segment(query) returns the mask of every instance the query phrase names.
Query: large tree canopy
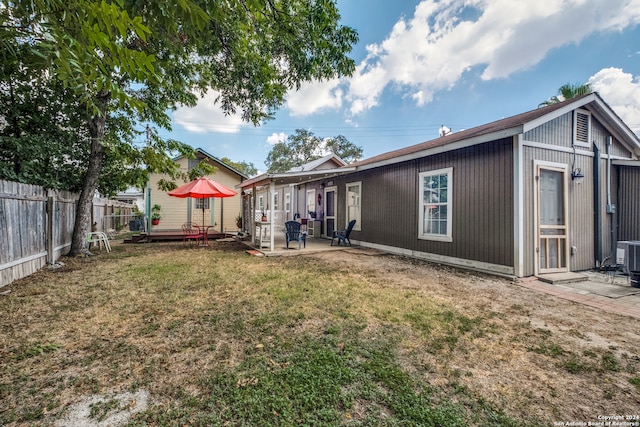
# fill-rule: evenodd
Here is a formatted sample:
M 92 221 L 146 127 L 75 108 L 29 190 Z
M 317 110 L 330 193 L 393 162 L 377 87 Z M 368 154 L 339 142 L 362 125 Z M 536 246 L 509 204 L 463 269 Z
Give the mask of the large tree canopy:
M 0 45 L 20 69 L 38 70 L 41 77 L 55 77 L 74 97 L 70 104 L 84 124 L 74 135 L 85 154 L 81 188 L 71 253 L 86 252 L 86 234 L 89 229 L 91 200 L 106 172 L 128 171 L 123 180 L 142 180 L 149 171 L 172 170 L 170 153 L 191 154 L 188 147 L 175 141 L 165 141 L 158 137 L 154 126 L 141 143 L 137 138 L 145 132 L 142 123 L 170 129 L 170 118 L 166 112 L 180 105 L 194 105 L 200 95 L 213 88 L 219 95 L 217 101 L 225 113 L 241 115 L 244 120 L 257 124 L 270 117 L 283 102 L 287 91 L 298 88 L 303 81 L 319 80 L 352 74 L 356 64 L 347 56 L 358 36 L 353 29 L 339 25 L 340 16 L 334 0 L 182 0 L 175 2 L 128 0 L 34 0 L 26 2 L 0 1 Z
M 349 163 L 358 160 L 362 157 L 363 148 L 356 146 L 341 135 L 331 138 L 323 138 L 315 136 L 312 132 L 302 129 L 296 129 L 296 134 L 288 136 L 287 141 L 281 141 L 275 144 L 269 153 L 265 162 L 269 172 L 286 172 L 292 168 L 301 166 L 306 163 L 313 161 L 329 153 L 335 154 L 343 160 Z

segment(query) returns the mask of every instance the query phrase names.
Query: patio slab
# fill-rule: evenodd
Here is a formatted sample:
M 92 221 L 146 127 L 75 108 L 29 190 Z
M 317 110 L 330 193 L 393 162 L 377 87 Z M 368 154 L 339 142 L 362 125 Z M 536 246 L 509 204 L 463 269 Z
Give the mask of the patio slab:
M 331 239 L 327 238 L 315 238 L 311 237 L 306 239 L 306 247 L 304 246 L 298 249 L 298 242 L 289 242 L 289 248 L 287 249 L 284 234 L 281 238 L 278 234 L 274 241 L 274 251 L 267 247 L 259 247 L 250 241 L 243 241 L 243 243 L 253 250 L 259 251 L 265 256 L 290 256 L 301 255 L 318 252 L 331 251 L 350 249 L 356 248 L 356 246 L 351 246 L 335 245 L 335 239 L 334 242 L 334 246 L 331 246 Z

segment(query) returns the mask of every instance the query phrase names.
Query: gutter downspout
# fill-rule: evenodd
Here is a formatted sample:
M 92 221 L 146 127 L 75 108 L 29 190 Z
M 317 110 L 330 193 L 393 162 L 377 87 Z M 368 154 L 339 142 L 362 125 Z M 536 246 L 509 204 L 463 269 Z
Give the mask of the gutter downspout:
M 597 268 L 601 268 L 602 252 L 602 217 L 601 200 L 600 177 L 600 162 L 601 158 L 600 151 L 594 140 L 593 149 L 594 153 L 593 162 L 593 172 L 594 194 L 594 256 Z
M 608 136 L 606 139 L 607 157 L 607 186 L 606 190 L 607 194 L 607 200 L 606 211 L 610 218 L 610 253 L 607 259 L 612 259 L 615 252 L 616 244 L 615 229 L 616 231 L 616 206 L 611 203 L 611 159 L 610 148 L 612 144 L 612 137 Z

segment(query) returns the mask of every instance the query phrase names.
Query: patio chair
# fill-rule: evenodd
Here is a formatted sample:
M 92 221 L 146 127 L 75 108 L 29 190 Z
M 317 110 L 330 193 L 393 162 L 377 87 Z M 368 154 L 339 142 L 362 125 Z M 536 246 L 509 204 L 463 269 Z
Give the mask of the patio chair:
M 306 232 L 301 231 L 301 226 L 300 222 L 294 221 L 289 221 L 285 223 L 286 231 L 285 230 L 286 246 L 289 250 L 289 242 L 294 241 L 298 241 L 299 250 L 302 242 L 306 249 Z
M 199 229 L 198 229 L 197 225 L 190 223 L 186 223 L 182 225 L 183 237 L 183 245 L 185 245 L 187 241 L 193 240 L 197 244 L 203 236 Z
M 351 220 L 348 225 L 347 229 L 343 230 L 334 230 L 332 235 L 331 246 L 333 246 L 334 239 L 338 239 L 337 245 L 340 245 L 341 240 L 346 247 L 348 241 L 349 246 L 351 246 L 350 237 L 351 232 L 357 220 Z
M 89 249 L 94 245 L 92 244 L 97 244 L 100 250 L 102 249 L 102 245 L 104 244 L 106 251 L 109 252 L 111 251 L 110 242 L 109 244 L 108 236 L 103 232 L 93 231 L 88 233 L 87 239 L 89 243 Z

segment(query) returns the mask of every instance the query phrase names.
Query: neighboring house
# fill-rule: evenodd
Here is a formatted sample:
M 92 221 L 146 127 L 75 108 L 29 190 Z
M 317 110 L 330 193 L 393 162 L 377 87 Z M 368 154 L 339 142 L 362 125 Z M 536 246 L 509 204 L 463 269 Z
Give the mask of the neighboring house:
M 151 174 L 145 193 L 145 213 L 148 219 L 151 215 L 151 208 L 157 204 L 161 206 L 161 213 L 162 217 L 158 225 L 147 224 L 151 233 L 162 232 L 181 232 L 183 223 L 191 222 L 201 225 L 213 225 L 214 232 L 237 231 L 236 222 L 236 217 L 242 214 L 241 195 L 225 198 L 198 199 L 173 197 L 158 188 L 157 184 L 160 179 L 169 180 L 168 176 L 157 174 Z M 196 151 L 196 158 L 192 159 L 181 156 L 174 159 L 179 165 L 182 171 L 186 172 L 204 160 L 218 169 L 214 174 L 209 175 L 210 178 L 228 188 L 233 189 L 247 178 L 243 173 L 225 164 L 219 159 L 197 147 Z M 175 183 L 180 186 L 187 182 L 179 180 Z
M 274 230 L 284 229 L 284 223 L 297 217 L 309 221 L 310 233 L 315 237 L 331 236 L 335 219 L 335 211 L 331 209 L 327 212 L 325 200 L 333 197 L 335 193 L 326 192 L 327 179 L 337 174 L 346 172 L 347 163 L 334 154 L 330 154 L 283 173 L 265 173 L 249 179 L 240 184 L 244 197 L 244 229 L 255 235 L 255 223 L 260 222 L 263 212 Z M 334 207 L 330 202 L 329 207 Z
M 588 270 L 604 264 L 615 264 L 615 240 L 640 240 L 640 140 L 600 97 L 596 92 L 583 96 L 370 158 L 350 165 L 330 177 L 311 180 L 304 185 L 323 189 L 327 201 L 327 191 L 331 191 L 333 218 L 335 228 L 345 228 L 350 219 L 357 219 L 359 225 L 350 236 L 361 245 L 414 257 L 506 275 L 522 277 L 547 273 Z
M 144 193 L 142 190 L 134 188 L 128 188 L 126 191 L 120 192 L 117 195 L 116 199 L 121 202 L 130 204 L 136 206 L 138 211 L 144 212 Z

